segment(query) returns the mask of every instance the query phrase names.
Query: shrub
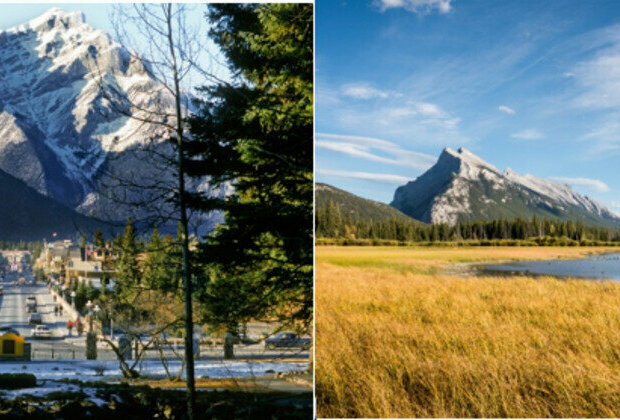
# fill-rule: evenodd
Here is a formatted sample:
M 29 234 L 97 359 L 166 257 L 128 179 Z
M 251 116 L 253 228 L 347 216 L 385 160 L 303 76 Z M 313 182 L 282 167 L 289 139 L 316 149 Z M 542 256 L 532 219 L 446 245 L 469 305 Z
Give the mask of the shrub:
M 0 389 L 12 389 L 31 388 L 36 386 L 36 377 L 32 374 L 27 374 L 23 373 L 17 374 L 10 374 L 0 374 Z

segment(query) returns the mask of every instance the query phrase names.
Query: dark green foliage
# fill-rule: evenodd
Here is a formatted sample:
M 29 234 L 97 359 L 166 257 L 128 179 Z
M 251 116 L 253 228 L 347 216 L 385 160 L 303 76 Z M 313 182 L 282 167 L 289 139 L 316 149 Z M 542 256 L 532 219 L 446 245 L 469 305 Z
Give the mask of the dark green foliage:
M 94 240 L 94 246 L 100 249 L 104 247 L 105 245 L 103 235 L 100 229 L 97 229 L 95 233 Z
M 36 379 L 35 375 L 31 374 L 14 374 L 4 373 L 0 375 L 0 389 L 13 389 L 30 388 L 36 386 Z
M 132 223 L 132 219 L 128 218 L 125 229 L 122 236 L 119 235 L 116 240 L 116 244 L 119 255 L 116 266 L 116 274 L 115 293 L 119 296 L 131 289 L 136 287 L 139 283 L 141 274 L 139 268 L 138 261 L 139 245 L 136 238 L 135 228 Z
M 246 316 L 259 317 L 275 311 L 289 320 L 300 320 L 309 326 L 312 310 L 312 214 L 313 192 L 312 178 L 313 164 L 313 10 L 310 4 L 209 5 L 209 17 L 212 27 L 210 35 L 226 56 L 231 70 L 236 76 L 233 84 L 224 83 L 204 89 L 206 99 L 199 103 L 199 113 L 189 121 L 193 141 L 186 143 L 188 154 L 187 171 L 190 176 L 209 176 L 213 185 L 232 184 L 236 192 L 224 198 L 213 198 L 198 194 L 187 197 L 190 208 L 199 211 L 224 210 L 227 224 L 220 227 L 199 246 L 197 261 L 206 262 L 204 284 L 198 286 L 199 299 L 204 303 L 204 315 L 209 322 L 229 326 Z
M 82 312 L 87 301 L 86 287 L 85 287 L 84 283 L 80 281 L 77 285 L 75 298 L 75 304 L 78 311 Z
M 162 241 L 157 228 L 155 228 L 151 236 L 151 240 L 146 247 L 146 252 L 143 263 L 142 282 L 145 288 L 160 290 L 166 292 L 173 292 L 179 288 L 179 274 L 181 269 L 177 254 L 180 254 L 178 243 L 174 241 L 170 235 L 166 235 Z

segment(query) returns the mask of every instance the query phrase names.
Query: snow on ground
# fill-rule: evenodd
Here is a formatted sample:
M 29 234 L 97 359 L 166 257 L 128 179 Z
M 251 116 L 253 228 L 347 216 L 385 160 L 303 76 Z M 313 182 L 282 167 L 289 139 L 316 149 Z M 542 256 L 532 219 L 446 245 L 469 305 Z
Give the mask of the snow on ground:
M 53 393 L 81 393 L 85 394 L 85 400 L 89 400 L 98 406 L 102 406 L 108 404 L 105 400 L 97 396 L 98 390 L 95 388 L 85 387 L 81 387 L 78 385 L 52 381 L 43 381 L 39 386 L 31 388 L 26 388 L 14 390 L 0 390 L 0 398 L 9 399 L 13 399 L 27 397 L 37 397 L 44 398 Z
M 26 363 L 22 362 L 0 362 L 0 373 L 27 373 L 34 374 L 38 380 L 73 379 L 84 381 L 94 381 L 104 379 L 119 379 L 123 377 L 117 360 L 59 360 L 39 362 L 35 361 Z M 291 362 L 252 362 L 230 361 L 195 361 L 195 377 L 222 378 L 233 378 L 259 376 L 275 373 L 294 371 L 303 371 L 307 369 L 307 363 Z M 165 370 L 159 360 L 144 360 L 135 367 L 142 377 L 165 377 Z M 181 361 L 169 361 L 169 372 L 176 373 L 181 367 Z

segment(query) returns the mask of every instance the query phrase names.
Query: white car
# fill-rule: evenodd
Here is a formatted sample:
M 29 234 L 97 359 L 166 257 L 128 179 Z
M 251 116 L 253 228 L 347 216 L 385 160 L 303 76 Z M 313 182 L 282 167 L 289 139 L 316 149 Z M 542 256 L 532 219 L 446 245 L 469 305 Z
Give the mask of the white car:
M 51 338 L 52 336 L 52 332 L 47 326 L 43 325 L 37 325 L 33 331 L 32 336 L 35 338 Z

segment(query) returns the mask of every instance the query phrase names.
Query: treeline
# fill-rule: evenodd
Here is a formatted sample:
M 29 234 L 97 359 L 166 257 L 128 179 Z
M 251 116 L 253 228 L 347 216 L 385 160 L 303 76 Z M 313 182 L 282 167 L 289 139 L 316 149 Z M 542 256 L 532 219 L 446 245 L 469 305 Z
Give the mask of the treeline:
M 0 250 L 19 250 L 35 252 L 36 251 L 42 249 L 43 245 L 43 241 L 16 241 L 0 240 Z
M 601 227 L 587 226 L 580 222 L 543 219 L 535 216 L 528 220 L 523 218 L 490 220 L 491 221 L 464 221 L 451 225 L 446 223 L 429 225 L 414 221 L 406 221 L 393 219 L 382 221 L 357 220 L 348 215 L 341 214 L 339 207 L 331 201 L 326 207 L 316 209 L 316 238 L 336 238 L 352 240 L 360 239 L 377 240 L 388 240 L 404 242 L 449 242 L 473 240 L 479 241 L 500 240 L 524 240 L 534 238 L 562 238 L 566 241 L 583 242 L 587 241 L 608 242 L 615 242 L 620 241 L 620 230 Z

